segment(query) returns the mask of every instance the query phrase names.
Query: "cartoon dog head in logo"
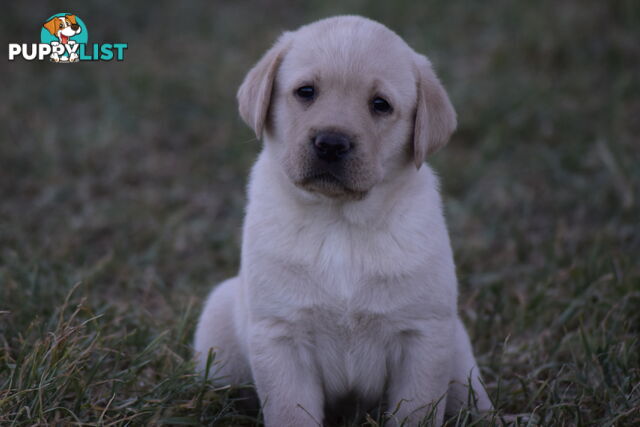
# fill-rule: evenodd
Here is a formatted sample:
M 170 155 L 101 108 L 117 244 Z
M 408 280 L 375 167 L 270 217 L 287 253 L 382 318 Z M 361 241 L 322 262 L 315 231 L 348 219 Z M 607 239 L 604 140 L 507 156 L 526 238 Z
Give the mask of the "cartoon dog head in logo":
M 83 30 L 76 21 L 76 16 L 71 14 L 63 16 L 55 17 L 44 23 L 43 27 L 60 40 L 60 43 L 65 44 L 69 43 L 69 38 L 79 33 Z
M 43 27 L 52 35 L 58 38 L 59 42 L 52 42 L 51 45 L 64 44 L 72 45 L 77 43 L 70 38 L 82 32 L 82 27 L 77 23 L 75 15 L 69 14 L 63 16 L 55 16 L 43 24 Z M 79 60 L 77 53 L 73 52 L 68 56 L 61 56 L 55 52 L 51 56 L 51 60 L 55 62 L 76 62 Z

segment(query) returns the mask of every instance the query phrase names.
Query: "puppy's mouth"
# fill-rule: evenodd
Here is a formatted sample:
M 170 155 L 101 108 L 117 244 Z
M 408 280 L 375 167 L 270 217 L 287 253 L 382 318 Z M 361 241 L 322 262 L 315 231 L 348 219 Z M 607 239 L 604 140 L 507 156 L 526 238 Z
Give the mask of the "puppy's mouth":
M 69 36 L 63 35 L 61 31 L 60 36 L 60 40 L 62 44 L 67 44 L 69 39 Z
M 302 184 L 305 185 L 312 184 L 323 185 L 344 186 L 341 180 L 332 173 L 330 172 L 323 172 L 319 173 L 313 174 L 306 177 L 302 180 Z
M 331 172 L 321 172 L 319 173 L 311 174 L 305 177 L 300 181 L 296 183 L 297 186 L 302 188 L 307 191 L 319 193 L 332 198 L 356 200 L 362 199 L 366 194 L 366 192 L 354 189 L 345 184 L 343 180 Z

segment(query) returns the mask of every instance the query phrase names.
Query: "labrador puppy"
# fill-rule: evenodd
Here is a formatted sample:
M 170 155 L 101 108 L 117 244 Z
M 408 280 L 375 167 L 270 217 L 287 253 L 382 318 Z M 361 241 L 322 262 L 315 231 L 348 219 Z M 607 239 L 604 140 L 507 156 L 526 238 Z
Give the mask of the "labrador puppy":
M 325 19 L 283 34 L 247 75 L 238 92 L 239 114 L 265 144 L 250 177 L 239 275 L 216 286 L 208 298 L 197 327 L 195 345 L 199 369 L 204 372 L 210 350 L 215 352 L 216 362 L 211 377 L 219 384 L 255 383 L 267 426 L 317 426 L 326 422 L 349 396 L 357 407 L 367 411 L 383 399 L 393 424 L 417 425 L 426 415 L 441 424 L 446 409 L 452 412 L 472 401 L 481 411 L 492 408 L 480 378 L 467 333 L 457 314 L 457 278 L 435 174 L 424 163 L 426 157 L 446 144 L 456 125 L 456 114 L 428 59 L 412 50 L 398 35 L 377 22 L 354 15 Z

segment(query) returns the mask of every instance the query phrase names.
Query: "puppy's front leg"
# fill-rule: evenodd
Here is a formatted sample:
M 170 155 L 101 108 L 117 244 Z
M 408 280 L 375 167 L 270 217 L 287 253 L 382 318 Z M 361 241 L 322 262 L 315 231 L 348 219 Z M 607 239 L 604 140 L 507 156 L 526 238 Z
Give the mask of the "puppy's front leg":
M 434 425 L 442 425 L 445 409 L 447 388 L 449 380 L 452 355 L 452 343 L 454 318 L 445 320 L 431 320 L 427 322 L 427 328 L 422 327 L 417 331 L 409 332 L 402 337 L 400 357 L 390 373 L 390 382 L 388 392 L 389 412 L 395 412 L 392 416 L 391 425 L 401 425 L 404 420 L 408 426 L 417 426 L 421 420 L 433 411 L 435 415 L 431 419 Z
M 266 320 L 252 325 L 250 348 L 251 366 L 258 394 L 262 404 L 266 427 L 289 427 L 321 426 L 323 419 L 323 393 L 316 367 L 310 349 L 292 335 L 286 326 L 279 322 Z

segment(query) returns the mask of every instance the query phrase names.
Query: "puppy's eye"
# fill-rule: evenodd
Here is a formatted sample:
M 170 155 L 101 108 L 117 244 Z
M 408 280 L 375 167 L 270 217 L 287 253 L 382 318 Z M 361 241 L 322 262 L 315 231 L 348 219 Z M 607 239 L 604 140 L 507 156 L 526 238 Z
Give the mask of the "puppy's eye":
M 385 114 L 392 112 L 393 110 L 392 106 L 384 99 L 380 97 L 375 97 L 371 102 L 372 108 L 376 113 Z
M 295 90 L 295 92 L 298 97 L 304 100 L 312 100 L 315 96 L 315 88 L 312 86 L 303 86 L 299 88 Z

